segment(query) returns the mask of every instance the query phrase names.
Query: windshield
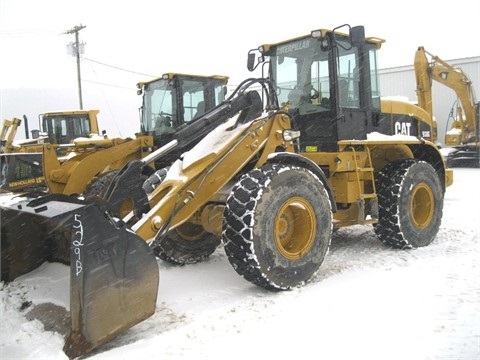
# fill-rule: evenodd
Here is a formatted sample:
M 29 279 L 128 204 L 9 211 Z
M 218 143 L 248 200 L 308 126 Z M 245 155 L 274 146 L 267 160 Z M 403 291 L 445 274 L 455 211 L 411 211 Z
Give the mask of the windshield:
M 177 76 L 172 79 L 160 79 L 144 85 L 143 90 L 143 104 L 141 118 L 142 134 L 150 134 L 157 137 L 175 133 L 179 127 L 189 123 L 221 103 L 225 97 L 225 80 L 217 78 L 186 76 Z
M 292 107 L 298 108 L 301 114 L 323 111 L 336 105 L 342 108 L 358 108 L 362 106 L 360 96 L 360 70 L 358 48 L 352 45 L 346 37 L 336 35 L 335 44 L 335 57 L 328 55 L 332 52 L 326 47 L 322 47 L 321 42 L 317 39 L 309 37 L 278 45 L 270 54 L 271 68 L 271 77 L 276 82 L 278 99 L 280 103 L 289 102 Z M 373 107 L 380 108 L 380 100 L 377 61 L 376 62 L 377 51 L 374 44 L 367 44 L 369 57 L 371 82 L 368 87 L 371 92 Z M 333 96 L 337 88 L 338 97 Z M 336 74 L 330 78 L 329 74 Z M 335 59 L 335 64 L 330 63 Z
M 284 103 L 288 101 L 295 107 L 306 102 L 317 105 L 321 105 L 323 100 L 323 105 L 328 108 L 328 100 L 330 96 L 329 67 L 327 52 L 321 51 L 318 40 L 311 38 L 303 39 L 280 45 L 276 49 L 275 54 L 271 56 L 272 72 L 272 76 L 276 83 L 279 102 Z
M 161 79 L 145 85 L 143 94 L 144 94 L 141 124 L 142 128 L 142 133 L 152 134 L 156 136 L 174 133 L 177 128 L 201 116 L 211 109 L 218 105 L 224 100 L 225 92 L 224 80 L 204 77 L 177 76 L 175 79 Z
M 141 125 L 142 133 L 149 133 L 154 132 L 155 128 L 159 129 L 171 124 L 172 118 L 174 111 L 173 107 L 175 103 L 173 102 L 174 93 L 173 95 L 174 88 L 170 83 L 170 81 L 165 79 L 161 79 L 159 80 L 145 85 L 144 90 Z
M 50 143 L 57 144 L 68 144 L 73 140 L 80 137 L 89 137 L 91 132 L 90 120 L 88 114 L 79 114 L 75 115 L 69 114 L 63 115 L 55 115 L 43 116 L 42 121 L 42 131 L 47 134 Z

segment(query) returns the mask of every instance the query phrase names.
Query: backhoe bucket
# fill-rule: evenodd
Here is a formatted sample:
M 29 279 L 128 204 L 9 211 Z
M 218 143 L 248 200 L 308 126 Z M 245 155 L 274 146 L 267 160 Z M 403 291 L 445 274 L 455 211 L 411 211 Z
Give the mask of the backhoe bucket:
M 2 280 L 9 281 L 34 269 L 45 261 L 58 261 L 70 264 L 70 309 L 71 329 L 66 338 L 64 351 L 71 359 L 85 354 L 154 314 L 159 282 L 159 273 L 156 259 L 147 243 L 132 232 L 108 217 L 94 204 L 87 204 L 78 200 L 56 195 L 50 195 L 28 203 L 1 206 Z

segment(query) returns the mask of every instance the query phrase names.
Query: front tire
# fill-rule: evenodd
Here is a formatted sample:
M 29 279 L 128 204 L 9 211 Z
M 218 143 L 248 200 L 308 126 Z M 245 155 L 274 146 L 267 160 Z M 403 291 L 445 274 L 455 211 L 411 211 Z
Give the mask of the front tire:
M 269 164 L 259 169 L 255 169 L 243 176 L 231 191 L 225 208 L 222 238 L 224 243 L 224 248 L 229 260 L 235 271 L 253 284 L 272 290 L 285 290 L 300 286 L 311 280 L 321 265 L 328 250 L 332 231 L 332 210 L 328 194 L 322 182 L 312 172 L 300 167 L 277 164 Z
M 374 228 L 377 236 L 385 245 L 397 248 L 415 248 L 429 245 L 437 235 L 441 222 L 443 211 L 443 198 L 444 194 L 439 177 L 431 165 L 426 162 L 410 159 L 388 164 L 378 175 L 376 184 L 379 204 L 379 220 Z

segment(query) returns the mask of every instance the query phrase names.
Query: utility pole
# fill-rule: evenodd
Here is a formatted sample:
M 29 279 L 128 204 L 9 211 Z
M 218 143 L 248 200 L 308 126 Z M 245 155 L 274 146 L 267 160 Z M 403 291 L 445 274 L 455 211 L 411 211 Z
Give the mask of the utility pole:
M 80 46 L 81 46 L 85 45 L 79 43 L 79 31 L 85 28 L 87 26 L 80 25 L 66 31 L 64 34 L 75 34 L 75 43 L 70 43 L 74 50 L 74 55 L 76 56 L 77 68 L 77 74 L 78 90 L 80 110 L 84 109 L 83 108 L 82 92 L 81 83 L 80 59 Z

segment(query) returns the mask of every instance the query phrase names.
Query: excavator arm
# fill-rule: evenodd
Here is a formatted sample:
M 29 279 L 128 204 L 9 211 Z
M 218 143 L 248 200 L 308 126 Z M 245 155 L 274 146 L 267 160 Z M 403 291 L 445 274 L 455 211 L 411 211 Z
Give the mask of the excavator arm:
M 462 69 L 453 66 L 438 57 L 431 54 L 422 47 L 419 47 L 416 52 L 414 62 L 417 85 L 417 89 L 418 105 L 429 113 L 433 115 L 432 96 L 432 82 L 435 81 L 453 90 L 456 94 L 461 105 L 457 109 L 458 116 L 452 127 L 460 131 L 460 136 L 457 141 L 451 140 L 446 136 L 446 145 L 458 145 L 478 141 L 477 137 L 478 127 L 478 104 L 476 100 L 472 83 Z M 432 59 L 428 60 L 427 55 Z

